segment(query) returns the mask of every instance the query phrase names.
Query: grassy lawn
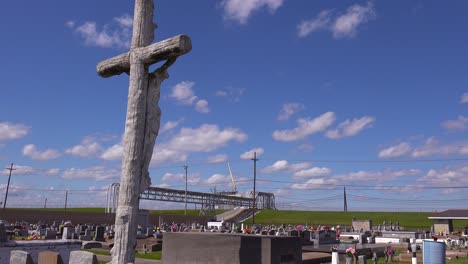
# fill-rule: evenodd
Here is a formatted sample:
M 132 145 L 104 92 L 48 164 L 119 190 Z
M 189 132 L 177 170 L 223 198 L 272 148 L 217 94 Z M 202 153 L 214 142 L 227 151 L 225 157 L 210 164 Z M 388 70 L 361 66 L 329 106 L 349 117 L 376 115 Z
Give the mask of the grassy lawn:
M 353 217 L 360 220 L 372 220 L 373 225 L 376 226 L 383 223 L 384 220 L 388 226 L 390 221 L 394 224 L 398 221 L 400 225 L 412 230 L 420 229 L 429 230 L 434 221 L 427 219 L 434 213 L 428 212 L 351 212 L 301 211 L 275 210 L 263 210 L 255 216 L 256 223 L 271 224 L 279 225 L 282 224 L 305 224 L 305 223 L 313 225 L 351 225 Z M 460 229 L 468 225 L 468 220 L 457 220 L 453 222 L 455 229 Z M 252 219 L 246 221 L 247 225 L 252 223 Z
M 155 260 L 161 260 L 161 251 L 157 251 L 159 252 L 150 252 L 145 254 L 141 253 L 136 253 L 135 256 L 137 258 Z M 97 255 L 109 255 L 109 251 L 107 250 L 86 249 L 85 249 L 84 251 L 87 251 L 93 253 Z

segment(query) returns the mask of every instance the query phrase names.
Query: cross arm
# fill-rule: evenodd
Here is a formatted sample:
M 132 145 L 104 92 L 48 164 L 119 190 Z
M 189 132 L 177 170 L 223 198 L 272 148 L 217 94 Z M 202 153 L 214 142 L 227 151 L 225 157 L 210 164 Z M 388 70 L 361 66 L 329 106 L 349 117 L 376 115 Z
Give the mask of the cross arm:
M 161 41 L 145 47 L 137 48 L 135 51 L 141 55 L 142 61 L 144 64 L 148 65 L 173 58 L 189 52 L 192 48 L 190 37 L 186 35 L 180 35 Z M 100 62 L 97 66 L 97 72 L 99 76 L 106 78 L 110 77 L 114 75 L 119 75 L 130 70 L 130 52 L 128 52 Z

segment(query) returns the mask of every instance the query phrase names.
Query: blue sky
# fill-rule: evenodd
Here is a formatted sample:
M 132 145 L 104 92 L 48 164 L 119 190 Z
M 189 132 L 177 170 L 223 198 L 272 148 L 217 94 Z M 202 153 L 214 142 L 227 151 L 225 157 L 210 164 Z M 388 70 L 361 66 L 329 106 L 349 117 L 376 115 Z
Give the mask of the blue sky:
M 354 1 L 261 0 L 189 1 L 155 1 L 156 42 L 182 33 L 191 36 L 193 48 L 169 69 L 170 78 L 163 83 L 160 104 L 162 111 L 161 128 L 150 169 L 153 186 L 184 189 L 184 165 L 188 165 L 189 190 L 211 192 L 231 189 L 227 162 L 231 164 L 239 192 L 247 195 L 253 185 L 253 152 L 257 151 L 257 190 L 275 193 L 278 207 L 308 210 L 341 210 L 343 206 L 343 186 L 347 188 L 349 210 L 430 211 L 466 207 L 468 183 L 468 82 L 466 1 Z M 133 1 L 28 1 L 4 2 L 0 11 L 2 63 L 0 69 L 2 100 L 0 107 L 0 162 L 6 168 L 15 163 L 7 206 L 43 206 L 47 197 L 48 207 L 63 207 L 65 191 L 69 190 L 69 206 L 105 206 L 107 186 L 120 180 L 120 168 L 129 76 L 124 75 L 103 79 L 96 74 L 97 62 L 128 51 L 133 13 Z M 180 207 L 184 205 L 142 201 L 142 208 Z M 0 195 L 5 194 L 8 172 L 1 170 Z

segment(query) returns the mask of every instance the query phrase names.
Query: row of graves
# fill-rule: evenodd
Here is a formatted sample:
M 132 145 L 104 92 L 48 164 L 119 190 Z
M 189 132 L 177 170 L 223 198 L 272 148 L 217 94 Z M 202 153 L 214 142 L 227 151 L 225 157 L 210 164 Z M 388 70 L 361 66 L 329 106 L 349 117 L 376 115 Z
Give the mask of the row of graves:
M 0 264 L 5 264 L 10 263 L 21 264 L 26 263 L 30 264 L 37 263 L 97 263 L 97 257 L 93 254 L 80 249 L 86 249 L 103 247 L 101 243 L 108 238 L 112 238 L 114 231 L 112 226 L 102 226 L 91 224 L 82 224 L 74 225 L 69 221 L 62 221 L 59 225 L 56 221 L 50 225 L 43 223 L 29 224 L 23 222 L 12 224 L 0 220 Z

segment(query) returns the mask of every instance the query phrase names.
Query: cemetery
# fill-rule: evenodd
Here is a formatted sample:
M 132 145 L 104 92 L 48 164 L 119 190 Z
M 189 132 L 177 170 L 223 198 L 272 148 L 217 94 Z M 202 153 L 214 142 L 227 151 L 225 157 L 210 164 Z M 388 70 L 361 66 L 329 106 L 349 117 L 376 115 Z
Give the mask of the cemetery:
M 222 263 L 245 264 L 301 264 L 330 263 L 334 264 L 397 263 L 446 263 L 448 259 L 468 259 L 468 229 L 455 229 L 453 221 L 468 220 L 468 210 L 450 210 L 432 215 L 428 219 L 433 222 L 429 229 L 412 228 L 393 218 L 380 221 L 368 218 L 350 217 L 338 224 L 331 220 L 318 219 L 321 224 L 312 224 L 310 219 L 300 222 L 291 219 L 278 223 L 278 218 L 261 219 L 262 211 L 276 212 L 274 193 L 255 191 L 255 177 L 252 198 L 214 193 L 189 192 L 151 186 L 149 168 L 160 127 L 161 111 L 159 105 L 161 85 L 169 76 L 169 68 L 174 66 L 176 61 L 183 63 L 182 56 L 192 51 L 192 39 L 187 35 L 181 34 L 153 43 L 157 26 L 153 21 L 154 5 L 152 0 L 136 0 L 134 5 L 133 32 L 130 49 L 120 54 L 97 63 L 96 72 L 100 77 L 108 78 L 125 73 L 129 75 L 128 107 L 123 140 L 123 156 L 120 182 L 112 185 L 112 193 L 117 195 L 107 198 L 113 204 L 103 213 L 61 212 L 44 211 L 31 213 L 27 210 L 4 209 L 0 214 L 0 264 L 93 264 L 104 263 L 119 264 L 138 263 L 137 254 L 158 254 L 158 258 L 144 263 L 183 264 L 217 264 Z M 201 216 L 171 215 L 156 215 L 140 208 L 140 199 L 201 204 L 206 214 Z M 218 205 L 230 208 L 217 215 L 212 214 Z M 150 71 L 158 63 L 157 69 Z M 257 160 L 255 151 L 253 161 Z
M 468 258 L 468 233 L 464 230 L 453 230 L 449 233 L 426 230 L 410 230 L 398 223 L 385 222 L 375 225 L 372 220 L 349 219 L 349 224 L 337 225 L 283 224 L 279 225 L 269 224 L 248 225 L 246 221 L 233 221 L 242 211 L 237 208 L 222 213 L 222 221 L 217 221 L 213 218 L 207 221 L 202 218 L 187 218 L 191 223 L 184 221 L 178 222 L 157 222 L 161 217 L 150 219 L 148 212 L 144 210 L 139 214 L 138 225 L 135 235 L 137 239 L 135 252 L 142 254 L 160 253 L 160 260 L 153 263 L 346 263 L 391 262 L 406 263 L 426 263 L 423 259 L 436 258 L 444 260 L 454 258 Z M 51 221 L 40 221 L 36 223 L 21 221 L 11 223 L 2 219 L 0 225 L 0 263 L 97 263 L 98 259 L 110 258 L 99 254 L 109 255 L 114 245 L 115 225 L 111 223 L 98 223 L 76 224 L 69 220 L 57 220 Z

